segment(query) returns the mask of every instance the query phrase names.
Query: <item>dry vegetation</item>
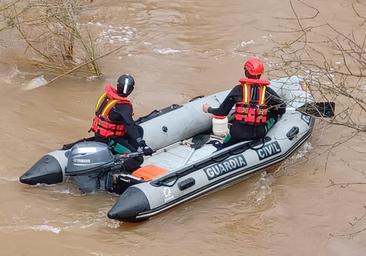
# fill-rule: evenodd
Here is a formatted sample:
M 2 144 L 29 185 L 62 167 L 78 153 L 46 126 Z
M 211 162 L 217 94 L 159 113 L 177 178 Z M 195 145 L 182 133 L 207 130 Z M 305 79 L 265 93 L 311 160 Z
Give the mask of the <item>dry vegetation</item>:
M 275 76 L 284 76 L 299 75 L 303 76 L 318 101 L 337 101 L 337 114 L 330 122 L 334 125 L 346 126 L 353 129 L 357 132 L 366 132 L 366 9 L 366 4 L 356 0 L 352 5 L 353 13 L 359 20 L 358 26 L 350 29 L 347 33 L 337 29 L 331 22 L 324 21 L 318 9 L 300 0 L 290 0 L 293 17 L 286 17 L 276 18 L 284 21 L 288 24 L 297 24 L 285 30 L 271 31 L 271 33 L 287 33 L 291 39 L 284 42 L 274 42 L 277 46 L 265 55 L 274 61 L 270 75 Z M 298 12 L 296 7 L 300 5 L 308 10 L 307 15 Z
M 58 76 L 62 76 L 76 71 L 79 75 L 90 75 L 101 76 L 101 71 L 96 60 L 100 58 L 97 47 L 93 38 L 87 27 L 81 24 L 81 15 L 84 10 L 88 8 L 89 1 L 83 0 L 13 0 L 0 5 L 0 31 L 12 30 L 16 30 L 26 46 L 25 53 L 26 59 L 26 63 L 40 68 L 45 72 Z

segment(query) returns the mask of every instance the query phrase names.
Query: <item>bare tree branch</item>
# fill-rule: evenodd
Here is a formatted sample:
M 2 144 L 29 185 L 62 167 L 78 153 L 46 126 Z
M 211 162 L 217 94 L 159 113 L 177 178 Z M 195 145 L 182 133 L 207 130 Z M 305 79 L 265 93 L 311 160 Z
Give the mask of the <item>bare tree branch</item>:
M 63 73 L 75 67 L 79 67 L 75 70 L 82 73 L 86 71 L 100 77 L 101 73 L 99 66 L 94 60 L 98 54 L 97 46 L 94 44 L 95 40 L 88 30 L 86 26 L 80 26 L 79 21 L 82 12 L 90 1 L 82 0 L 35 0 L 31 1 L 23 0 L 16 0 L 0 8 L 0 15 L 9 26 L 3 29 L 13 27 L 16 29 L 26 45 L 25 52 L 29 62 L 40 67 L 44 66 L 45 69 L 59 73 L 61 67 L 65 70 Z M 88 63 L 88 65 L 81 65 L 83 69 L 79 69 L 80 63 Z

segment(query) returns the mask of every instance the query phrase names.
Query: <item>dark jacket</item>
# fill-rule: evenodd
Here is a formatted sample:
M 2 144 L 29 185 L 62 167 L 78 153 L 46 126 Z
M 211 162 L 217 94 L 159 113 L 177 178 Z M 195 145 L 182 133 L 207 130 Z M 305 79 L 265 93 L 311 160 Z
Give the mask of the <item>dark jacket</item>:
M 139 138 L 141 138 L 141 134 L 139 133 L 139 129 L 135 123 L 132 116 L 133 116 L 133 112 L 132 107 L 128 104 L 118 104 L 110 111 L 109 116 L 109 118 L 112 122 L 124 124 L 126 128 L 127 134 L 127 135 L 130 139 L 135 140 Z

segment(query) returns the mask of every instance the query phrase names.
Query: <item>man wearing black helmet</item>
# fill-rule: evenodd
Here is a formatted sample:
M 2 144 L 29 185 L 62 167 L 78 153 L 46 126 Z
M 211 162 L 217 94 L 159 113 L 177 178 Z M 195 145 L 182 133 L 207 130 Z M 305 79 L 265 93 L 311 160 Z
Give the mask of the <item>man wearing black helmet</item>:
M 113 149 L 114 153 L 136 152 L 140 147 L 145 155 L 151 155 L 154 151 L 149 147 L 148 147 L 143 139 L 143 129 L 135 123 L 132 117 L 133 113 L 133 108 L 131 102 L 126 98 L 130 95 L 134 88 L 135 82 L 132 76 L 127 74 L 124 74 L 117 79 L 117 90 L 110 84 L 106 85 L 103 93 L 96 104 L 95 116 L 90 130 L 95 133 L 95 140 L 110 145 Z M 138 156 L 140 157 L 131 158 L 124 162 L 124 166 L 125 170 L 130 172 L 138 168 L 143 163 L 143 156 Z

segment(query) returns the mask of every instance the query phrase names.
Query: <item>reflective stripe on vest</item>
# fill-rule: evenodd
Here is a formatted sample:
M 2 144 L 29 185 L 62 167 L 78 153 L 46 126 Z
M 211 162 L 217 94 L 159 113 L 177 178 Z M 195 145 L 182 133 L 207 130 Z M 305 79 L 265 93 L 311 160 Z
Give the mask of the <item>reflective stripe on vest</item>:
M 261 85 L 260 92 L 259 100 L 260 99 L 259 103 L 260 107 L 261 105 L 265 105 L 265 95 L 267 86 Z
M 102 110 L 101 116 L 105 118 L 108 118 L 108 116 L 112 108 L 118 103 L 120 102 L 117 100 L 112 100 L 109 102 L 108 100 L 106 107 L 104 107 L 103 112 Z
M 106 97 L 106 93 L 103 93 L 98 100 L 96 106 L 96 113 L 98 111 L 101 105 L 105 99 Z

